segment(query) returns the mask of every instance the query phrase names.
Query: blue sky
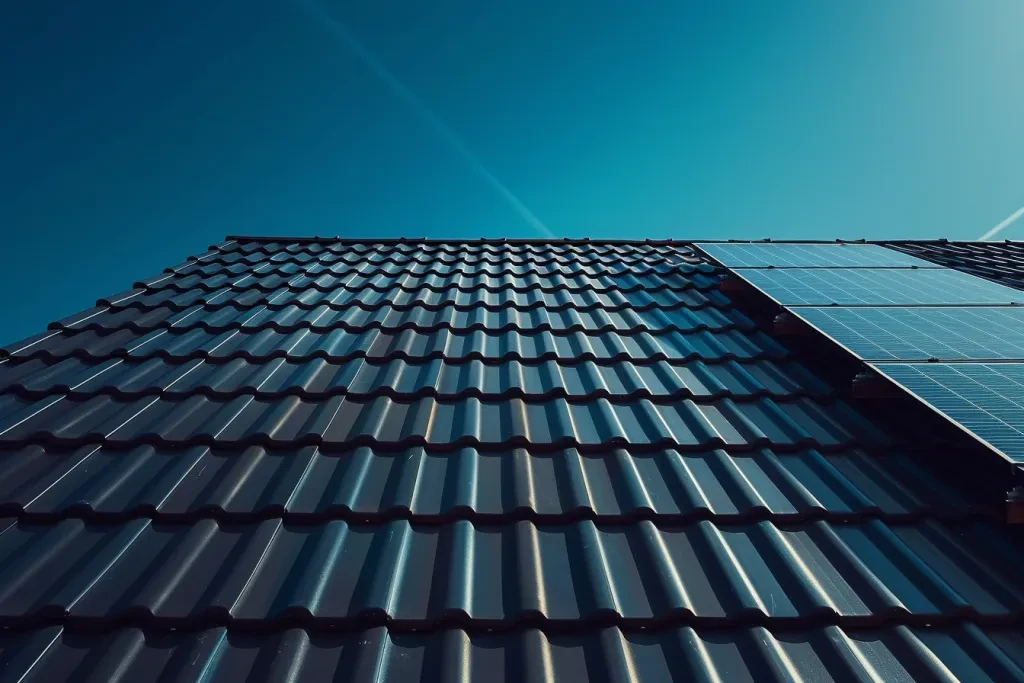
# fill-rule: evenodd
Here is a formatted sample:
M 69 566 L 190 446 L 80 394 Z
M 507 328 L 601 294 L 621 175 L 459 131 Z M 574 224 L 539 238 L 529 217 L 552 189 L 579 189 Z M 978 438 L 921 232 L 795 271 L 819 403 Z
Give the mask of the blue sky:
M 587 236 L 594 238 L 834 238 L 931 237 L 976 238 L 1024 204 L 1024 40 L 1024 3 L 1014 0 L 910 0 L 727 2 L 476 0 L 400 1 L 276 0 L 105 0 L 13 3 L 0 24 L 0 217 L 4 238 L 0 339 L 22 338 L 233 233 L 378 237 Z M 1001 235 L 1024 238 L 1024 220 Z

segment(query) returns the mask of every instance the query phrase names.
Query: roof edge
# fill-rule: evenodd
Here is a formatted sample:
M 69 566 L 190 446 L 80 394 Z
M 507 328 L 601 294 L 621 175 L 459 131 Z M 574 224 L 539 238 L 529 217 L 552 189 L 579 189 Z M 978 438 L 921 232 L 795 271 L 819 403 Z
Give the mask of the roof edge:
M 323 236 L 246 235 L 226 235 L 225 241 L 265 243 L 279 242 L 323 244 L 468 244 L 473 245 L 486 244 L 541 245 L 560 244 L 667 245 L 691 245 L 700 243 L 767 244 L 898 244 L 934 243 L 979 244 L 1023 243 L 1024 240 L 960 240 L 943 238 L 867 240 L 863 239 L 790 239 L 786 240 L 760 239 L 701 239 L 697 238 L 681 239 L 602 239 L 580 238 L 533 239 L 501 238 L 449 239 L 417 237 L 382 238 L 350 238 Z

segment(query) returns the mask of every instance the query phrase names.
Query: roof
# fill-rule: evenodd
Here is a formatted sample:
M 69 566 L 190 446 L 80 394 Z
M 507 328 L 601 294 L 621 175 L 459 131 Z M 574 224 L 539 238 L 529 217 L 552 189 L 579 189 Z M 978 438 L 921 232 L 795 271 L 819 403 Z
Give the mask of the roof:
M 1001 242 L 954 242 L 943 241 L 895 243 L 887 246 L 947 267 L 953 268 L 1024 290 L 1024 243 L 1007 241 Z
M 684 243 L 362 242 L 240 238 L 228 241 L 0 353 L 0 678 L 22 681 L 101 680 L 669 680 L 1024 680 L 1024 587 L 1016 570 L 1023 542 L 897 430 L 865 411 L 806 358 L 778 340 L 721 286 L 723 272 Z

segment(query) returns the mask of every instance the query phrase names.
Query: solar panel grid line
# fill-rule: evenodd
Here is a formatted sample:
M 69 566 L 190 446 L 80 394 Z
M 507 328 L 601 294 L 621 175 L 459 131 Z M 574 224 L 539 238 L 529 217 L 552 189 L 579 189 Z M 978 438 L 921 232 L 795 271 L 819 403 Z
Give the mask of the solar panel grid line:
M 800 307 L 792 309 L 794 314 L 862 360 L 877 362 L 889 361 L 944 360 L 982 362 L 1024 360 L 1024 309 L 1013 307 L 977 307 L 949 308 L 945 307 L 835 308 Z
M 1005 363 L 997 366 L 984 364 L 879 364 L 871 364 L 879 373 L 892 379 L 925 404 L 930 406 L 955 424 L 1011 461 L 1024 462 L 1024 400 L 999 390 L 1006 387 L 1019 396 L 1024 396 L 1024 363 Z M 1016 378 L 1006 373 L 1016 373 Z
M 780 305 L 789 307 L 814 306 L 869 306 L 873 307 L 894 306 L 1015 306 L 1024 301 L 1024 293 L 953 269 L 859 269 L 745 269 L 733 271 L 738 275 Z
M 1021 243 L 995 242 L 974 243 L 954 242 L 895 242 L 885 244 L 890 248 L 925 259 L 937 264 L 972 274 L 1019 289 L 1024 289 L 1024 247 Z

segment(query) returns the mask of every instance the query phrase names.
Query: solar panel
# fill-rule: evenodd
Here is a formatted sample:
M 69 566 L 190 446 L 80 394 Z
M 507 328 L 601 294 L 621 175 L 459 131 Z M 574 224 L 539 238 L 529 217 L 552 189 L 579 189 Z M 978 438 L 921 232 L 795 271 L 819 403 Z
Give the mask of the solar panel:
M 997 308 L 974 307 L 968 308 L 798 308 L 793 311 L 805 320 L 862 359 L 872 361 L 903 361 L 936 359 L 947 360 L 1024 360 L 1024 308 L 1001 307 Z
M 840 268 L 873 267 L 906 268 L 910 267 L 931 268 L 941 267 L 928 261 L 878 245 L 870 244 L 789 244 L 699 243 L 698 247 L 728 268 L 814 268 L 821 267 Z
M 891 378 L 936 410 L 1015 462 L 1024 462 L 1024 363 L 985 364 L 981 363 L 929 364 L 880 364 L 872 366 L 879 372 Z
M 780 304 L 786 306 L 863 305 L 869 306 L 892 305 L 901 306 L 924 305 L 1003 305 L 1024 301 L 1024 292 L 950 269 L 932 269 L 748 269 L 735 272 Z

